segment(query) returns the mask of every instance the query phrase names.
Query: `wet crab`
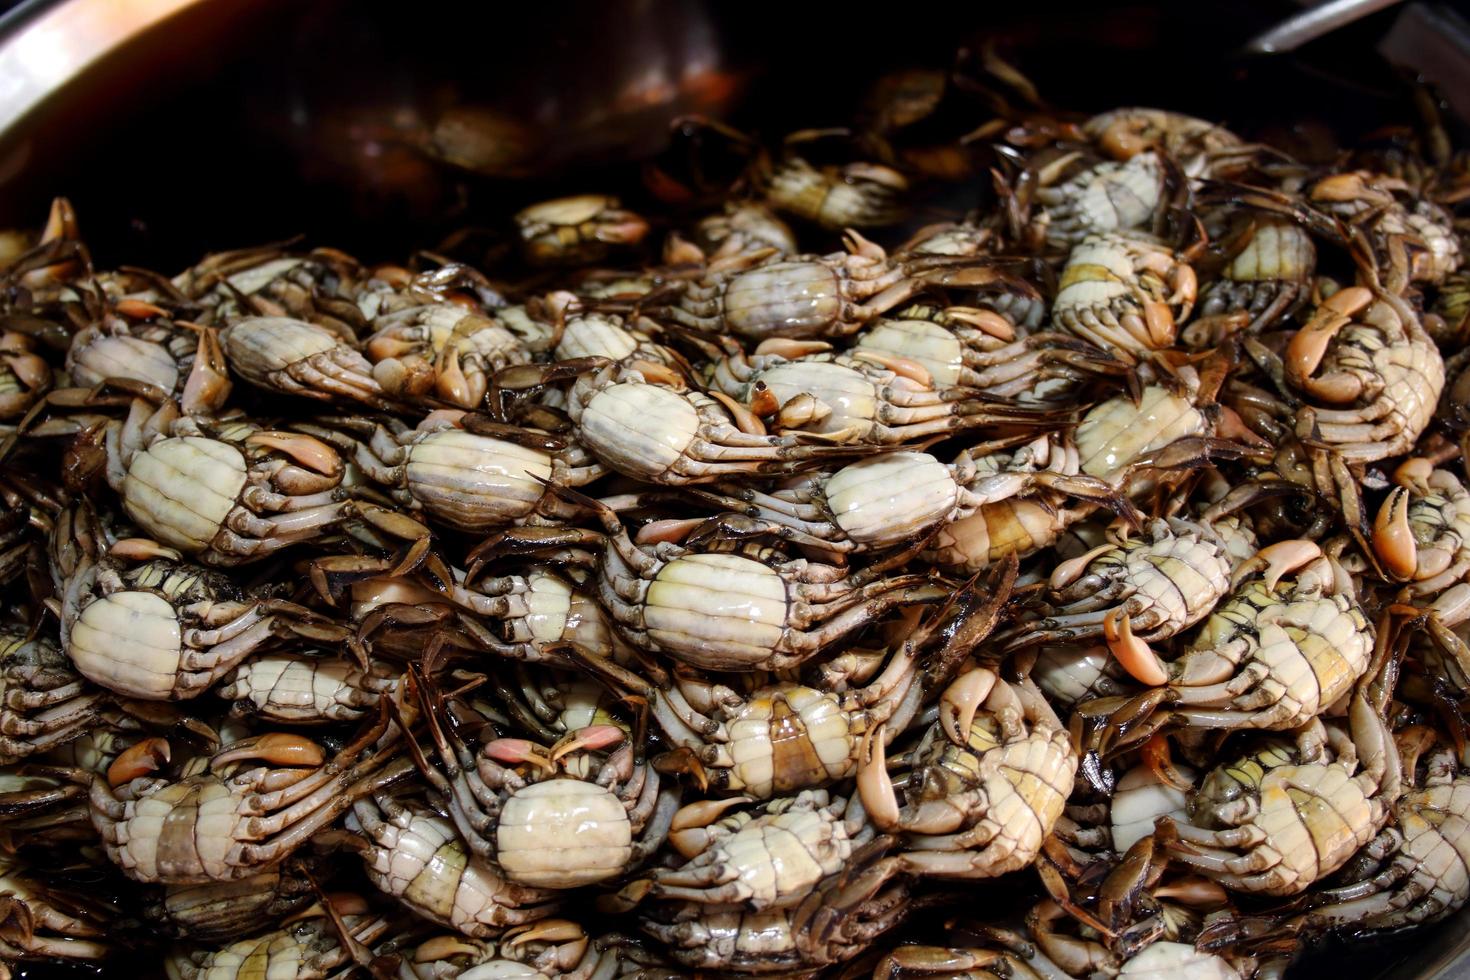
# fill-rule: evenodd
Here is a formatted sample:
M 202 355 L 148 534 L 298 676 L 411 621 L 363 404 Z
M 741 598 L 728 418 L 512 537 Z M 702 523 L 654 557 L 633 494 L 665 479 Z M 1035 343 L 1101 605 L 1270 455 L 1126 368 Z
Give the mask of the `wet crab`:
M 900 781 L 904 800 L 901 806 L 888 772 L 881 731 L 866 738 L 856 783 L 871 820 L 880 829 L 901 834 L 899 861 L 907 871 L 931 877 L 988 878 L 1030 865 L 1054 826 L 1071 791 L 1078 760 L 1065 728 L 1037 689 L 1028 683 L 1012 685 L 987 668 L 975 666 L 961 674 L 943 694 L 939 721 L 901 761 L 910 772 Z
M 420 759 L 420 767 L 431 783 L 448 798 L 451 818 L 472 852 L 490 862 L 508 881 L 536 889 L 570 889 L 616 877 L 637 866 L 663 844 L 677 803 L 677 790 L 662 784 L 658 773 L 642 759 L 642 746 L 615 725 L 595 725 L 573 731 L 549 748 L 518 738 L 491 738 L 472 753 L 445 717 L 447 709 L 435 691 L 421 689 L 439 766 Z
M 504 367 L 529 362 L 532 353 L 518 337 L 493 319 L 455 303 L 441 302 L 391 311 L 373 319 L 374 333 L 367 339 L 364 348 L 372 366 L 372 376 L 390 397 L 410 399 L 432 394 L 452 406 L 467 409 L 480 408 L 488 389 L 490 376 Z
M 110 541 L 90 509 L 80 506 L 63 514 L 53 539 L 53 564 L 59 596 L 60 641 L 79 673 L 107 689 L 132 697 L 159 701 L 197 697 L 255 649 L 280 633 L 295 633 L 328 641 L 341 639 L 346 633 L 305 608 L 281 600 L 247 596 L 221 574 L 182 560 L 176 552 L 148 540 L 133 538 Z
M 374 376 L 373 367 L 355 346 L 325 327 L 287 317 L 251 317 L 235 321 L 221 332 L 220 339 L 226 362 L 235 373 L 252 384 L 276 392 L 326 401 L 343 398 L 386 410 L 394 405 Z
M 273 733 L 247 738 L 213 754 L 205 771 L 181 778 L 148 774 L 169 761 L 168 744 L 160 739 L 148 740 L 122 754 L 104 777 L 90 777 L 91 818 L 110 860 L 135 881 L 180 884 L 248 878 L 281 862 L 348 809 L 356 798 L 393 783 L 411 771 L 413 764 L 392 745 L 369 750 L 385 726 L 371 726 L 329 760 L 319 745 L 299 736 Z
M 589 194 L 540 202 L 517 213 L 514 218 L 527 262 L 536 265 L 580 265 L 602 260 L 618 246 L 636 246 L 647 235 L 649 228 L 647 221 L 635 213 L 622 209 L 618 198 Z
M 945 594 L 924 575 L 887 575 L 890 570 L 905 563 L 915 549 L 889 556 L 857 571 L 771 553 L 762 560 L 724 550 L 687 549 L 668 540 L 645 546 L 634 542 L 615 512 L 600 502 L 582 497 L 585 506 L 601 520 L 603 532 L 571 529 L 548 535 L 509 531 L 485 543 L 485 551 L 599 546 L 602 554 L 597 579 L 598 596 L 624 636 L 641 648 L 668 655 L 702 669 L 746 671 L 796 666 L 892 608 L 935 599 Z M 557 492 L 574 500 L 573 492 L 558 488 Z
M 975 288 L 1002 284 L 1030 295 L 1031 289 L 984 260 L 941 256 L 920 256 L 892 259 L 878 246 L 849 231 L 846 242 L 849 251 L 825 256 L 798 256 L 743 268 L 732 262 L 710 270 L 698 280 L 690 283 L 668 314 L 677 322 L 708 333 L 727 332 L 756 341 L 772 338 L 811 339 L 849 335 L 929 287 Z

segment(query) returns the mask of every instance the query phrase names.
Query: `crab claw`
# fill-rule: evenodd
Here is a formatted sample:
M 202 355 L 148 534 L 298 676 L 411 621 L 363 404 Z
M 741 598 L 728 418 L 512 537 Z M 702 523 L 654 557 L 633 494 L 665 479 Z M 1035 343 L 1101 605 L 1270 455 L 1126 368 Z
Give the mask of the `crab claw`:
M 1149 343 L 1152 348 L 1159 349 L 1170 347 L 1174 342 L 1177 332 L 1177 325 L 1173 314 L 1166 302 L 1154 300 L 1143 302 L 1144 322 L 1147 330 Z
M 481 749 L 481 753 L 492 760 L 513 765 L 529 763 L 546 770 L 553 768 L 552 760 L 538 751 L 543 747 L 524 739 L 508 738 L 499 738 L 486 742 Z
M 539 940 L 561 943 L 586 938 L 586 934 L 582 927 L 572 921 L 563 919 L 548 919 L 517 929 L 507 930 L 502 937 L 502 941 L 505 945 L 512 946 Z
M 182 554 L 175 549 L 164 546 L 153 540 L 145 538 L 130 537 L 116 540 L 108 551 L 111 556 L 119 559 L 144 561 L 161 558 L 174 561 L 182 560 Z
M 755 347 L 754 356 L 776 355 L 787 359 L 795 359 L 809 355 L 832 350 L 832 345 L 824 341 L 814 340 L 803 340 L 791 338 L 772 337 L 763 340 Z
M 1050 588 L 1054 590 L 1062 589 L 1076 581 L 1082 574 L 1089 564 L 1098 556 L 1114 548 L 1114 544 L 1104 544 L 1092 549 L 1084 554 L 1064 562 L 1055 568 L 1049 580 Z
M 766 418 L 776 415 L 780 409 L 780 404 L 775 395 L 765 383 L 758 381 L 751 395 L 749 408 L 757 417 Z
M 414 951 L 412 960 L 416 963 L 433 963 L 459 955 L 473 956 L 481 952 L 480 948 L 469 941 L 457 935 L 445 935 L 434 937 L 419 944 Z
M 1273 590 L 1283 576 L 1301 568 L 1320 557 L 1322 549 L 1314 542 L 1302 538 L 1274 543 L 1259 550 L 1255 556 L 1240 565 L 1232 576 L 1231 587 L 1235 588 L 1247 576 L 1264 567 L 1263 581 L 1268 590 Z
M 159 737 L 151 737 L 143 740 L 131 746 L 118 755 L 108 768 L 105 775 L 109 786 L 117 787 L 159 769 L 171 760 L 171 748 L 166 739 Z
M 901 377 L 907 378 L 926 389 L 934 389 L 934 380 L 928 369 L 918 362 L 909 358 L 889 354 L 879 351 L 857 348 L 850 353 L 854 358 L 870 362 L 888 370 Z
M 614 725 L 603 724 L 587 726 L 571 732 L 552 746 L 549 755 L 550 763 L 554 766 L 562 757 L 584 748 L 598 750 L 615 746 L 624 740 L 625 734 L 622 729 Z
M 1145 641 L 1139 639 L 1132 634 L 1130 616 L 1124 613 L 1119 621 L 1119 610 L 1113 609 L 1103 620 L 1104 638 L 1110 651 L 1129 674 L 1142 683 L 1156 687 L 1168 683 L 1167 670 Z
M 1016 332 L 1013 324 L 1001 314 L 986 309 L 963 307 L 952 307 L 946 310 L 946 315 L 974 327 L 992 338 L 1008 343 L 1016 340 Z
M 640 528 L 634 538 L 635 543 L 642 545 L 664 542 L 679 542 L 685 540 L 694 530 L 708 523 L 708 518 L 697 517 L 685 519 L 664 519 L 652 521 Z
M 726 809 L 754 801 L 751 797 L 741 796 L 722 800 L 703 800 L 683 806 L 674 815 L 670 825 L 669 842 L 685 858 L 692 859 L 705 850 L 709 842 L 709 836 L 705 828 L 721 816 Z
M 1400 486 L 1408 488 L 1422 496 L 1428 496 L 1432 491 L 1429 481 L 1434 471 L 1433 461 L 1423 457 L 1412 457 L 1405 460 L 1393 471 L 1392 480 Z
M 181 404 L 186 413 L 193 415 L 202 414 L 213 414 L 223 407 L 232 389 L 228 366 L 222 351 L 216 328 L 182 324 L 199 330 L 194 363 L 187 378 L 181 400 Z
M 792 397 L 782 405 L 777 416 L 778 427 L 790 429 L 821 422 L 831 416 L 833 408 L 809 393 L 802 393 Z
M 888 831 L 899 827 L 900 812 L 893 786 L 887 771 L 885 744 L 886 740 L 886 724 L 881 724 L 874 729 L 870 729 L 864 734 L 859 753 L 859 764 L 856 782 L 862 804 L 872 824 L 881 830 Z
M 1354 286 L 1340 290 L 1322 303 L 1307 324 L 1297 331 L 1288 344 L 1284 360 L 1287 368 L 1296 378 L 1307 378 L 1316 370 L 1325 354 L 1329 343 L 1338 331 L 1351 322 L 1351 318 L 1373 300 L 1373 293 L 1366 288 Z
M 1399 581 L 1413 578 L 1418 568 L 1418 550 L 1408 518 L 1409 491 L 1401 486 L 1392 490 L 1377 514 L 1372 531 L 1372 539 L 1374 550 L 1388 572 Z
M 302 736 L 279 732 L 272 732 L 257 737 L 245 739 L 216 754 L 210 761 L 211 767 L 217 767 L 237 760 L 262 760 L 278 766 L 293 767 L 316 767 L 322 765 L 326 758 L 324 750 L 315 742 Z
M 252 446 L 258 446 L 283 452 L 302 465 L 320 474 L 334 476 L 342 472 L 343 464 L 340 456 L 334 448 L 322 441 L 310 436 L 297 433 L 268 430 L 261 430 L 246 437 L 245 444 Z
M 989 695 L 997 679 L 993 671 L 983 668 L 976 668 L 962 674 L 946 688 L 941 697 L 940 706 L 940 720 L 944 730 L 954 744 L 962 746 L 968 743 L 970 730 L 977 710 Z
M 762 436 L 767 434 L 767 429 L 759 416 L 749 408 L 724 393 L 717 391 L 710 391 L 709 395 L 723 405 L 730 413 L 736 425 L 737 429 L 743 433 Z

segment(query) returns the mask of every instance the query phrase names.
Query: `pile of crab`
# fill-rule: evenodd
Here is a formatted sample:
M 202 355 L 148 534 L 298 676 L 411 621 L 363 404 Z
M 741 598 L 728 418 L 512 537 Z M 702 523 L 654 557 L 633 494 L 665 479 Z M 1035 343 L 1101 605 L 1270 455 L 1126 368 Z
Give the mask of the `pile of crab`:
M 880 83 L 873 112 L 826 164 L 803 133 L 774 152 L 713 124 L 688 124 L 737 148 L 743 171 L 720 187 L 681 176 L 674 152 L 649 168 L 647 217 L 601 195 L 540 202 L 513 217 L 520 253 L 484 268 L 423 252 L 409 265 L 365 264 L 339 250 L 271 247 L 213 255 L 178 275 L 97 267 L 60 199 L 37 242 L 0 266 L 0 613 L 0 962 L 154 963 L 177 978 L 454 977 L 1273 977 L 1322 940 L 1439 921 L 1470 897 L 1470 766 L 1462 708 L 1470 694 L 1469 280 L 1461 268 L 1470 167 L 1404 135 L 1313 167 L 1206 121 L 1152 109 L 994 119 L 922 73 Z M 915 229 L 905 202 L 944 183 L 986 194 L 969 216 Z M 944 113 L 961 118 L 953 141 L 934 140 Z

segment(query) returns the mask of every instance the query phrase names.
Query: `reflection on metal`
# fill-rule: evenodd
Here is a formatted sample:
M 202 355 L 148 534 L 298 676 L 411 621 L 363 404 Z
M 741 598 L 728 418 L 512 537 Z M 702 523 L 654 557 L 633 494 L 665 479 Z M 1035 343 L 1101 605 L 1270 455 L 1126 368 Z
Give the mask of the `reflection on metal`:
M 1328 0 L 1288 19 L 1252 39 L 1246 46 L 1247 51 L 1258 54 L 1275 54 L 1289 52 L 1307 43 L 1370 14 L 1402 2 L 1402 0 Z
M 26 21 L 0 45 L 0 133 L 7 130 L 38 105 L 99 60 L 158 23 L 203 0 L 72 0 L 51 6 Z

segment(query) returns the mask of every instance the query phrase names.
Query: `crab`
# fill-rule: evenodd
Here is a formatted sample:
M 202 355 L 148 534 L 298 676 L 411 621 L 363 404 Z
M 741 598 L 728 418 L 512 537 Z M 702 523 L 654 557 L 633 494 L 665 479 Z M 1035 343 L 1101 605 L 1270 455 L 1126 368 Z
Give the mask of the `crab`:
M 764 340 L 749 357 L 743 351 L 731 353 L 715 365 L 713 383 L 721 391 L 744 406 L 758 418 L 771 420 L 778 432 L 797 431 L 812 433 L 838 444 L 893 445 L 964 432 L 983 426 L 1044 424 L 1056 417 L 1046 411 L 1012 407 L 978 390 L 955 387 L 936 389 L 927 370 L 913 362 L 868 349 L 833 354 L 825 341 Z
M 412 771 L 413 764 L 392 741 L 373 751 L 367 751 L 387 727 L 375 723 L 329 759 L 319 745 L 300 736 L 274 732 L 235 741 L 210 757 L 206 771 L 181 778 L 149 774 L 168 762 L 171 750 L 163 739 L 147 739 L 120 755 L 104 777 L 89 776 L 91 819 L 109 859 L 133 880 L 146 883 L 180 884 L 241 880 L 278 865 L 349 808 L 355 799 L 389 785 Z
M 866 736 L 856 782 L 869 817 L 879 829 L 902 834 L 899 861 L 908 872 L 933 877 L 983 878 L 996 876 L 1032 864 L 1061 814 L 1079 762 L 1066 729 L 1037 689 L 1028 682 L 1013 686 L 985 667 L 972 666 L 951 683 L 940 699 L 940 720 L 902 760 L 910 772 L 902 783 L 904 800 L 901 806 L 888 773 L 881 729 Z
M 78 672 L 93 682 L 120 695 L 148 700 L 173 700 L 197 697 L 258 647 L 283 632 L 329 642 L 344 639 L 347 631 L 302 607 L 277 599 L 247 596 L 222 574 L 182 560 L 178 552 L 143 538 L 110 539 L 89 506 L 80 502 L 61 514 L 52 542 L 53 574 L 59 596 L 60 643 Z
M 463 531 L 483 532 L 514 523 L 546 520 L 567 515 L 541 480 L 576 487 L 596 480 L 607 471 L 575 442 L 549 433 L 504 424 L 456 410 L 439 410 L 424 417 L 414 429 L 393 418 L 327 417 L 294 427 L 348 454 L 367 477 L 386 488 L 396 504 L 432 517 L 447 526 Z
M 529 362 L 533 354 L 521 340 L 494 319 L 452 302 L 439 302 L 393 310 L 372 320 L 374 331 L 363 347 L 372 364 L 371 375 L 392 398 L 415 399 L 431 394 L 452 406 L 468 410 L 482 406 L 492 374 L 505 367 Z
M 531 535 L 511 529 L 483 544 L 486 554 L 523 549 L 600 548 L 602 555 L 597 581 L 598 597 L 626 638 L 637 646 L 704 669 L 746 671 L 796 666 L 894 607 L 937 599 L 946 593 L 921 574 L 886 576 L 916 553 L 916 547 L 889 556 L 857 572 L 771 553 L 759 559 L 727 551 L 687 549 L 667 540 L 648 547 L 634 542 L 611 507 L 560 487 L 555 492 L 582 503 L 603 524 L 603 533 L 575 528 Z
M 849 335 L 929 287 L 978 288 L 999 285 L 1031 296 L 1035 291 L 985 259 L 924 255 L 891 259 L 882 248 L 851 231 L 845 234 L 846 252 L 823 256 L 803 255 L 767 262 L 768 253 L 755 252 L 727 262 L 712 264 L 701 278 L 690 283 L 668 314 L 674 321 L 707 333 L 728 332 L 757 342 L 769 338 L 816 339 Z
M 631 739 L 618 725 L 594 725 L 572 731 L 550 748 L 519 738 L 493 738 L 472 753 L 458 733 L 444 723 L 448 707 L 436 690 L 425 685 L 420 690 L 439 766 L 420 757 L 419 766 L 432 785 L 449 800 L 450 817 L 473 853 L 490 862 L 508 881 L 536 889 L 564 890 L 610 880 L 639 865 L 664 843 L 678 802 L 676 789 L 662 784 L 658 773 L 643 760 L 638 734 Z

